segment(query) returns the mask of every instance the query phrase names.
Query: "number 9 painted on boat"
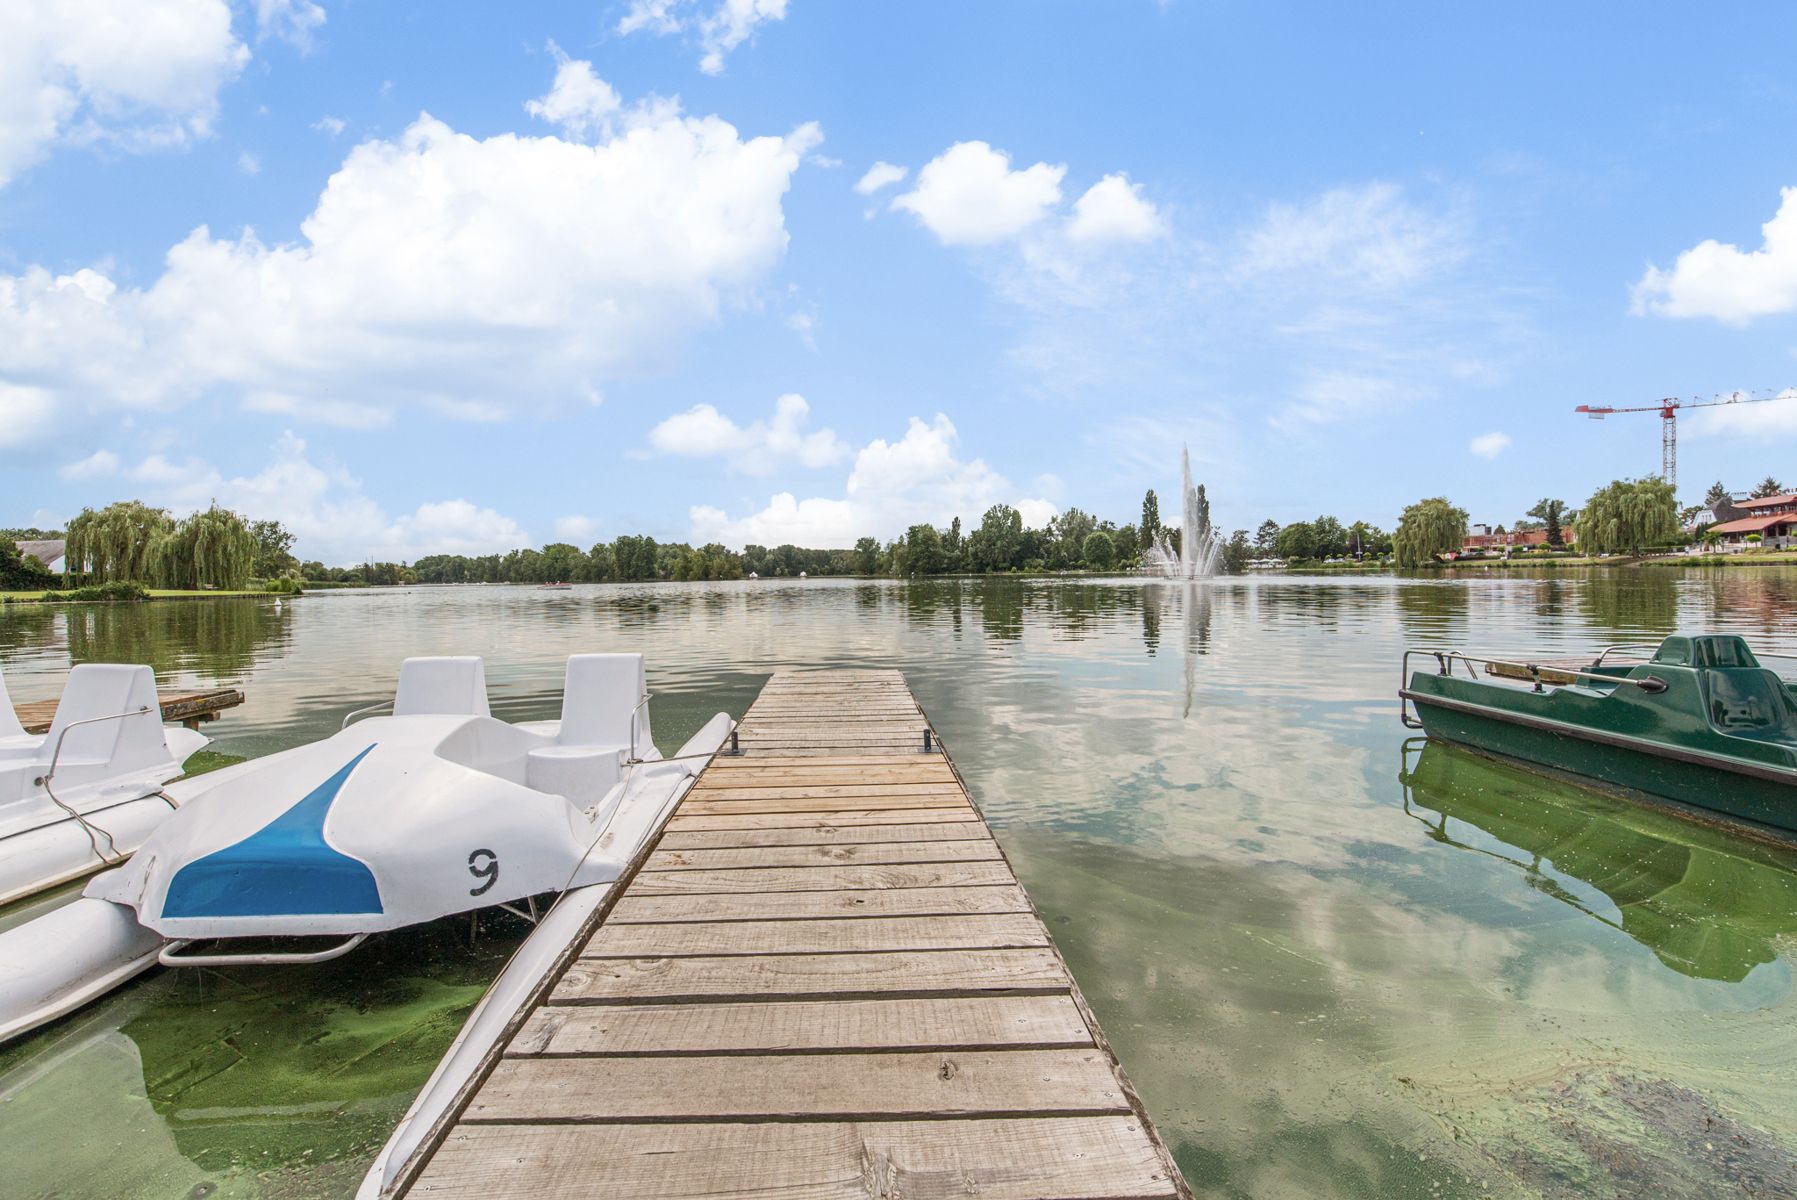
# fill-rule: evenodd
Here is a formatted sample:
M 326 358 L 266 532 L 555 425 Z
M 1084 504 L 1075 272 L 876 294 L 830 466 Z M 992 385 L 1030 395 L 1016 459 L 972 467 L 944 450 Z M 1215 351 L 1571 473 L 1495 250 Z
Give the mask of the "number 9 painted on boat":
M 496 884 L 499 877 L 499 863 L 497 855 L 490 849 L 481 848 L 471 852 L 468 858 L 468 868 L 471 875 L 485 881 L 475 888 L 470 889 L 469 896 L 479 896 L 487 892 Z

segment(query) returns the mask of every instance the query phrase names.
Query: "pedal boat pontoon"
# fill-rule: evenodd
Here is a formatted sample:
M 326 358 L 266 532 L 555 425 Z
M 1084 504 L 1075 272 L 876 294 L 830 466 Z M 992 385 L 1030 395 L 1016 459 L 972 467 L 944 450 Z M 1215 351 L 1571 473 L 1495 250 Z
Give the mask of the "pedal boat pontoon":
M 1666 802 L 1678 808 L 1788 840 L 1797 837 L 1797 699 L 1780 675 L 1764 667 L 1738 635 L 1668 636 L 1646 662 L 1609 662 L 1609 650 L 1582 668 L 1483 657 L 1450 650 L 1409 650 L 1404 654 L 1401 714 L 1405 724 L 1430 736 L 1591 785 Z M 1432 668 L 1411 670 L 1418 656 L 1434 659 Z
M 476 657 L 406 659 L 388 716 L 350 713 L 337 735 L 169 786 L 180 808 L 147 839 L 129 864 L 94 877 L 78 900 L 0 934 L 0 1043 L 61 1016 L 153 966 L 232 966 L 316 963 L 347 954 L 373 934 L 499 905 L 535 920 L 537 897 L 610 885 L 733 729 L 727 714 L 716 715 L 672 759 L 662 760 L 651 744 L 642 655 L 605 654 L 569 658 L 560 721 L 508 724 L 489 715 L 482 660 Z
M 185 761 L 210 740 L 193 730 L 163 726 L 154 673 L 148 665 L 80 664 L 71 669 L 47 735 L 29 735 L 20 722 L 0 676 L 0 905 L 5 905 L 124 862 L 158 826 L 171 817 L 177 802 L 162 786 L 182 773 Z

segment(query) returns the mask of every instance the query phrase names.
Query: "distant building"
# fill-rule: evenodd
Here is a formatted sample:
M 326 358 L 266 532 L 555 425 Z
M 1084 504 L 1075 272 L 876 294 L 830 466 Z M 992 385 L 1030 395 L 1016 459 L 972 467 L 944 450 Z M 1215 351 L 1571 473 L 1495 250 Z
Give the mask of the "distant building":
M 66 542 L 60 538 L 50 540 L 27 540 L 16 542 L 21 553 L 35 558 L 51 571 L 58 573 L 62 572 L 66 549 Z
M 1545 529 L 1538 529 L 1495 534 L 1489 532 L 1488 526 L 1471 526 L 1473 530 L 1486 529 L 1485 533 L 1471 532 L 1465 539 L 1462 552 L 1494 550 L 1528 550 L 1548 544 L 1548 536 Z M 1562 527 L 1562 543 L 1570 547 L 1576 540 L 1576 532 L 1568 525 Z
M 1726 544 L 1742 545 L 1749 534 L 1760 534 L 1762 545 L 1778 548 L 1789 548 L 1797 538 L 1797 494 L 1788 493 L 1764 498 L 1733 501 L 1727 505 L 1729 519 L 1710 526 L 1706 533 L 1719 535 Z

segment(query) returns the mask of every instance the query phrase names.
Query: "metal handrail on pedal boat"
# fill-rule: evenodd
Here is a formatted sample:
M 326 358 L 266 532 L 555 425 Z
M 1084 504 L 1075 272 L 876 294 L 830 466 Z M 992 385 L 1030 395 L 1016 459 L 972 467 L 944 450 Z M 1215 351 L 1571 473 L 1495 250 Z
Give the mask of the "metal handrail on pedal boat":
M 56 796 L 50 784 L 55 774 L 64 742 L 70 730 L 84 726 L 153 712 L 149 705 L 142 705 L 137 709 L 73 721 L 62 727 L 52 751 L 51 759 L 44 773 L 34 779 L 34 785 L 42 787 L 50 800 L 79 824 L 88 837 L 92 849 L 101 862 L 109 866 L 115 866 L 124 861 L 126 856 L 118 851 L 116 841 L 107 830 L 88 821 L 84 815 Z M 96 832 L 105 837 L 117 858 L 110 857 L 99 848 Z M 161 795 L 172 809 L 177 806 L 160 787 L 144 795 Z
M 316 952 L 220 954 L 180 956 L 180 951 L 194 944 L 197 939 L 175 939 L 165 944 L 158 952 L 158 963 L 167 967 L 223 966 L 303 965 L 321 963 L 346 955 L 364 942 L 370 935 L 365 932 L 352 935 L 340 944 Z
M 348 727 L 351 722 L 359 717 L 393 707 L 394 701 L 390 699 L 354 710 L 345 715 L 340 725 L 340 732 Z
M 1540 664 L 1490 656 L 1482 656 L 1456 650 L 1441 650 L 1411 647 L 1405 650 L 1401 664 L 1400 699 L 1400 719 L 1407 728 L 1423 729 L 1422 722 L 1411 715 L 1409 683 L 1411 676 L 1409 665 L 1412 655 L 1428 655 L 1437 661 L 1439 675 L 1452 676 L 1455 661 L 1464 663 L 1470 676 L 1476 681 L 1480 677 L 1475 664 L 1487 667 L 1494 665 L 1514 668 L 1526 672 L 1535 692 L 1543 691 Z M 1555 666 L 1550 670 L 1577 678 L 1598 680 L 1611 685 L 1627 684 L 1638 687 L 1651 695 L 1666 691 L 1667 683 L 1659 677 L 1651 675 L 1638 679 L 1567 667 Z

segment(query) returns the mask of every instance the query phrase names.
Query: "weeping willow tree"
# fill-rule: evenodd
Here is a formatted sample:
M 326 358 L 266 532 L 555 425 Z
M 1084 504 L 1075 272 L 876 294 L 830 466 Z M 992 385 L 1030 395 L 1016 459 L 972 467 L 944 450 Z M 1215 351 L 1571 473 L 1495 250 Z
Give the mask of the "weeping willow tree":
M 152 544 L 149 557 L 151 577 L 158 586 L 183 589 L 244 587 L 251 577 L 258 549 L 257 539 L 241 516 L 215 504 L 209 509 L 189 515 Z
M 1393 550 L 1398 567 L 1412 567 L 1433 562 L 1438 554 L 1459 550 L 1465 543 L 1468 520 L 1466 511 L 1453 506 L 1444 496 L 1421 500 L 1405 509 L 1392 539 Z
M 1660 477 L 1650 477 L 1634 480 L 1617 480 L 1594 494 L 1574 519 L 1580 551 L 1591 554 L 1637 552 L 1675 537 L 1679 530 L 1677 501 L 1672 485 Z
M 152 578 L 151 558 L 158 541 L 173 533 L 175 526 L 167 511 L 134 501 L 121 501 L 99 510 L 85 509 L 67 525 L 64 569 L 67 576 L 87 575 L 91 582 L 131 581 L 142 582 Z
M 240 515 L 216 505 L 175 522 L 165 510 L 126 500 L 99 510 L 86 509 L 67 526 L 65 570 L 69 575 L 85 574 L 91 582 L 129 581 L 170 588 L 235 588 L 245 586 L 251 576 L 259 543 Z

